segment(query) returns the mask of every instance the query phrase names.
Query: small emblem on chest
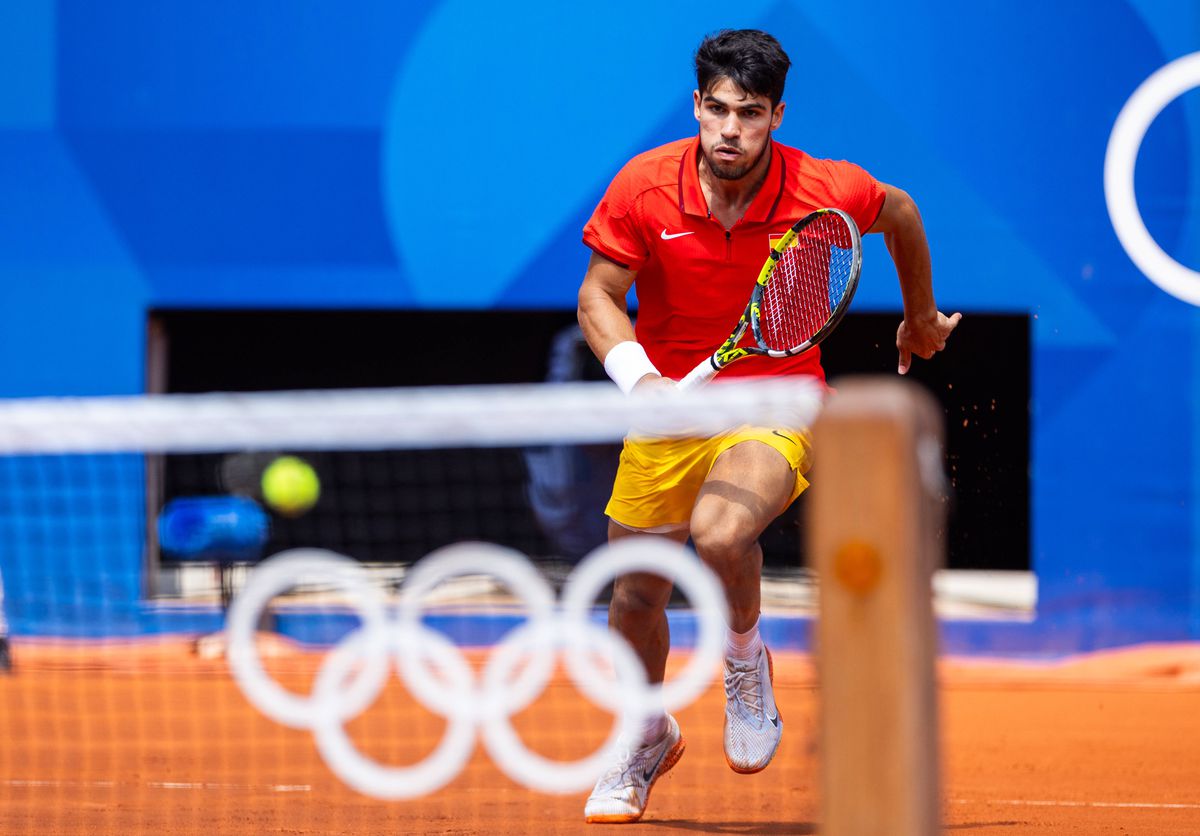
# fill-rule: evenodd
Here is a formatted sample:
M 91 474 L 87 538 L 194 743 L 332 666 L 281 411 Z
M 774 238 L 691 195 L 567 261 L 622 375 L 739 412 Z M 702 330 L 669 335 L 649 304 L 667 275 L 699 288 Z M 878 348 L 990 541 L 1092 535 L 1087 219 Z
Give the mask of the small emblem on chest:
M 687 231 L 673 233 L 669 233 L 665 227 L 661 233 L 662 240 L 669 240 L 685 236 L 695 234 L 691 231 Z

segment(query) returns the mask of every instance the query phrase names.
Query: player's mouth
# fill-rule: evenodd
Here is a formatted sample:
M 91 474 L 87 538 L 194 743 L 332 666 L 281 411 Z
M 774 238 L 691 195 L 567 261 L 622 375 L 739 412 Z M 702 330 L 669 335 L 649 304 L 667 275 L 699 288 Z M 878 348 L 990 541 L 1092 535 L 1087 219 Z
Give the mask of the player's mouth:
M 714 149 L 714 156 L 723 161 L 730 161 L 735 160 L 741 156 L 741 150 L 735 147 L 722 145 L 724 146 L 719 146 Z

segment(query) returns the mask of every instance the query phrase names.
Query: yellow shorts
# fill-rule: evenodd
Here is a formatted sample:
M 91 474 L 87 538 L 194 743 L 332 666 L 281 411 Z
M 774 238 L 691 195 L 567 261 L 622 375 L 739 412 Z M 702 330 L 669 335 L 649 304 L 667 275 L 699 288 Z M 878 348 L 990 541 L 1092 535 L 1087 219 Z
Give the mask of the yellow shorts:
M 612 493 L 605 512 L 614 521 L 629 528 L 666 530 L 679 528 L 689 522 L 697 496 L 717 457 L 727 450 L 744 441 L 759 441 L 775 449 L 787 460 L 795 475 L 795 484 L 788 504 L 810 485 L 804 475 L 811 465 L 811 439 L 808 433 L 744 425 L 711 438 L 693 439 L 625 438 Z

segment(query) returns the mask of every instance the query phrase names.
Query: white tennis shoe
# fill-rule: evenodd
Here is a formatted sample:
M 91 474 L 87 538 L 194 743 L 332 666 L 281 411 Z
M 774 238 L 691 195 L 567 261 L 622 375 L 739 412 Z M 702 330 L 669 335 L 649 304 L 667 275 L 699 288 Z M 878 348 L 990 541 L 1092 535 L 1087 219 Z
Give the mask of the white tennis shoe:
M 726 697 L 724 733 L 724 750 L 727 763 L 735 772 L 746 774 L 759 772 L 769 764 L 777 749 L 782 735 L 783 725 L 773 694 L 773 668 L 770 654 L 764 646 L 755 661 L 747 662 L 726 658 L 724 682 Z
M 588 823 L 624 823 L 638 821 L 644 813 L 650 792 L 655 782 L 676 763 L 684 752 L 685 744 L 676 720 L 668 714 L 668 727 L 660 741 L 637 748 L 628 748 L 622 751 L 616 764 L 599 779 L 586 803 L 585 818 Z

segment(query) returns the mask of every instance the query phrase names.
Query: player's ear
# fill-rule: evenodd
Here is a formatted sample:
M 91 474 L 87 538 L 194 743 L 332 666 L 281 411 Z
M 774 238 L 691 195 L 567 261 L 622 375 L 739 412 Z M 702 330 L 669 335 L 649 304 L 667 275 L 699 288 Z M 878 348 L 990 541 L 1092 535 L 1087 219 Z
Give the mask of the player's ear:
M 700 118 L 701 96 L 700 91 L 697 89 L 693 91 L 694 115 L 698 122 Z
M 786 104 L 781 101 L 774 109 L 772 113 L 771 124 L 770 129 L 773 131 L 779 127 L 782 121 Z

